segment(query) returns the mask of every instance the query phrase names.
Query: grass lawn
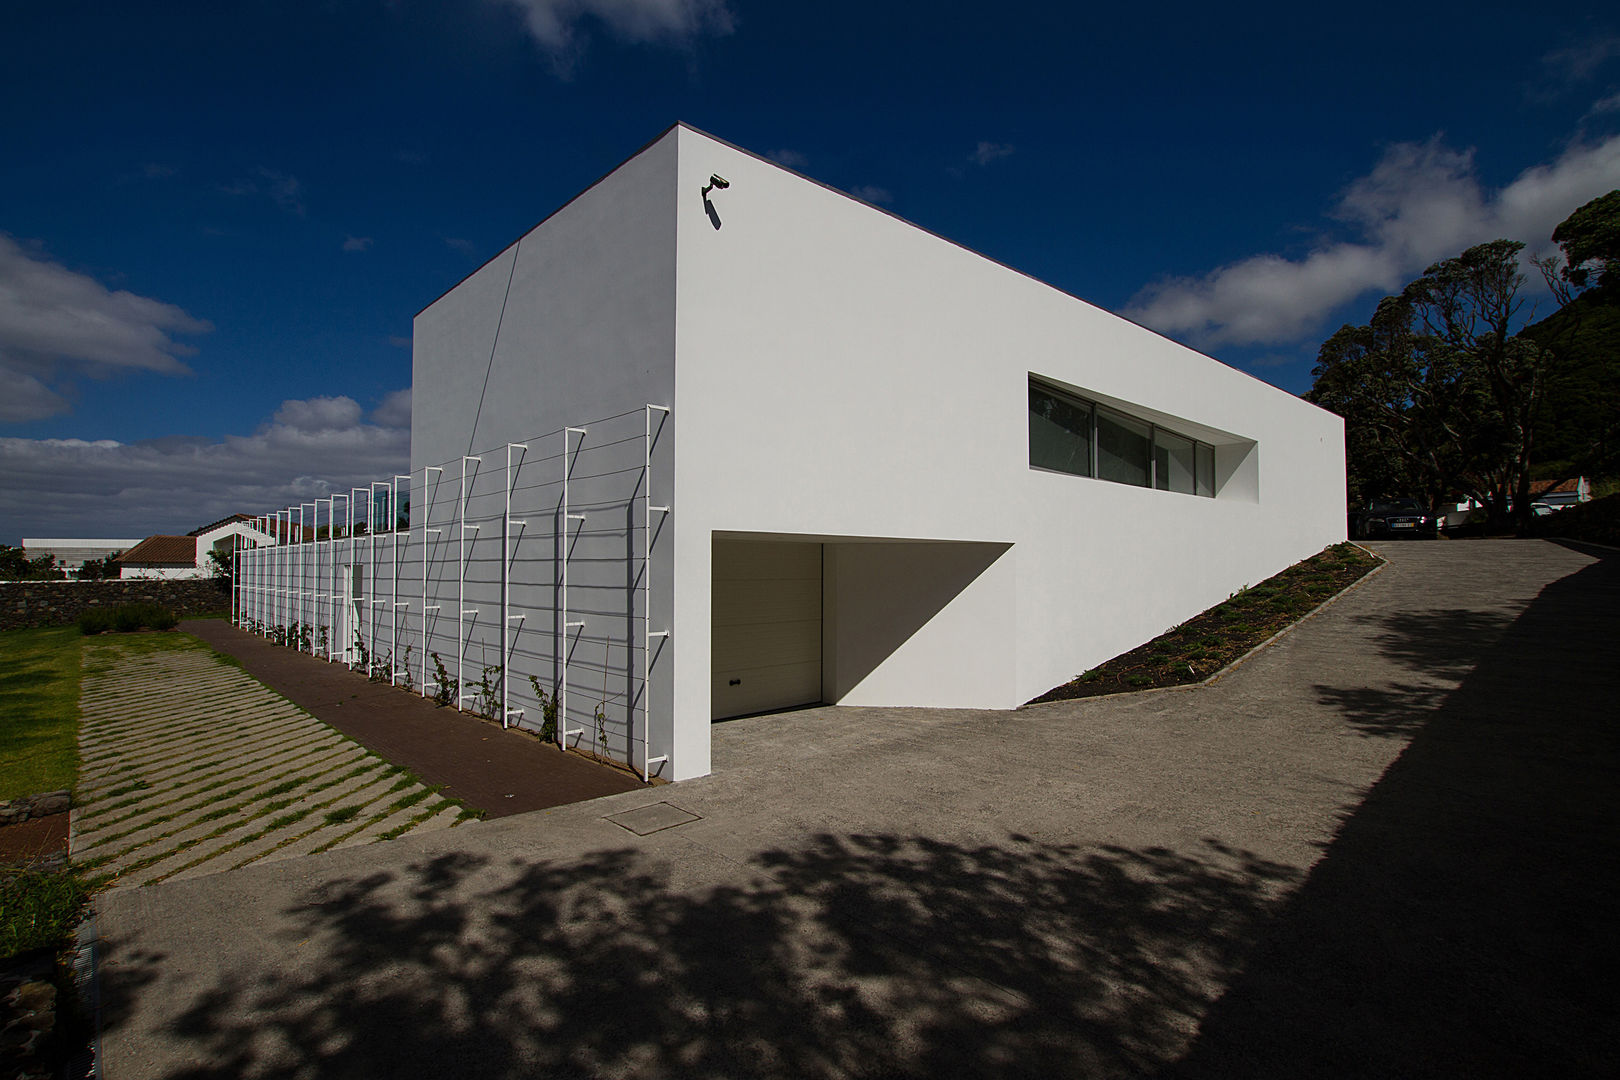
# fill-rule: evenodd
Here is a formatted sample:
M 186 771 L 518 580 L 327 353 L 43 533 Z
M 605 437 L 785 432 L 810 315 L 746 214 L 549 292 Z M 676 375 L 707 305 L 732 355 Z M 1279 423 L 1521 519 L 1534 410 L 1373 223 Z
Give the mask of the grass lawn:
M 1115 658 L 1038 697 L 1035 702 L 1062 700 L 1189 684 L 1206 679 L 1338 593 L 1375 568 L 1382 560 L 1354 544 L 1341 542 L 1234 596 L 1149 642 Z
M 0 667 L 0 777 L 0 801 L 75 786 L 78 764 L 77 733 L 79 718 L 82 637 L 77 626 L 0 632 L 0 655 L 6 659 Z

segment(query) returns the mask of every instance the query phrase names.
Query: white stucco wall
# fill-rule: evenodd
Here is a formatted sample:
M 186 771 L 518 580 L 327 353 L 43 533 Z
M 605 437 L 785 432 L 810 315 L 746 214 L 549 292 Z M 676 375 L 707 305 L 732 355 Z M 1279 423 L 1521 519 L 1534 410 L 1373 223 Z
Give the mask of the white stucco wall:
M 185 567 L 177 566 L 154 566 L 132 567 L 126 566 L 121 568 L 119 578 L 125 580 L 162 580 L 201 579 L 209 576 L 210 571 L 194 566 Z
M 1011 707 L 1160 632 L 1211 604 L 1344 536 L 1343 441 L 1340 419 L 1220 363 L 853 200 L 693 131 L 678 129 L 676 410 L 681 436 L 677 461 L 676 732 L 685 776 L 707 771 L 709 564 L 713 533 L 962 541 L 1011 546 L 958 596 L 839 700 L 869 704 L 940 704 L 942 684 L 954 703 Z M 1034 470 L 1028 466 L 1028 376 L 1033 372 L 1218 445 L 1224 487 L 1211 499 Z M 705 206 L 699 191 L 716 172 L 731 182 Z M 999 676 L 988 656 L 1012 670 Z
M 462 679 L 477 680 L 485 668 L 502 666 L 501 598 L 507 443 L 524 443 L 512 481 L 512 518 L 522 520 L 508 549 L 511 611 L 526 613 L 511 639 L 512 695 L 528 728 L 541 723 L 527 676 L 534 675 L 546 691 L 566 688 L 569 727 L 587 731 L 579 745 L 602 751 L 637 764 L 647 755 L 644 631 L 668 628 L 673 545 L 660 514 L 654 514 L 652 612 L 646 610 L 643 581 L 647 526 L 643 482 L 648 404 L 667 405 L 674 394 L 675 262 L 675 137 L 671 131 L 550 216 L 415 317 L 413 337 L 412 534 L 400 570 L 404 642 L 421 640 L 423 526 L 439 531 L 428 538 L 428 650 L 438 654 L 455 677 L 458 632 L 468 640 Z M 669 644 L 655 640 L 650 674 L 654 721 L 662 709 L 664 731 L 651 733 L 651 757 L 668 753 Z M 658 505 L 670 502 L 675 428 L 656 415 L 652 490 Z M 463 454 L 483 457 L 468 465 L 467 534 L 464 600 L 457 597 L 457 567 L 464 547 L 459 526 Z M 562 484 L 565 460 L 572 463 L 568 510 L 586 517 L 563 525 Z M 568 615 L 564 619 L 558 569 L 561 552 L 568 551 Z M 424 466 L 441 467 L 424 490 Z M 457 611 L 476 611 L 457 630 Z M 605 716 L 601 733 L 594 714 L 600 705 Z M 414 644 L 413 666 L 425 659 Z

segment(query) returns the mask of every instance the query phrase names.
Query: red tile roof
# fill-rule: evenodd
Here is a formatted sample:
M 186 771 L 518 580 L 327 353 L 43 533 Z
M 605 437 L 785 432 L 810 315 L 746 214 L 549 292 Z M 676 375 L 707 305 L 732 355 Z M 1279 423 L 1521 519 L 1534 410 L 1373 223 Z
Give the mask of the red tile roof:
M 1529 488 L 1530 493 L 1533 497 L 1551 493 L 1575 493 L 1579 491 L 1579 479 L 1567 479 L 1560 481 L 1531 481 Z
M 196 540 L 189 536 L 155 535 L 147 538 L 114 560 L 123 565 L 173 565 L 196 566 Z

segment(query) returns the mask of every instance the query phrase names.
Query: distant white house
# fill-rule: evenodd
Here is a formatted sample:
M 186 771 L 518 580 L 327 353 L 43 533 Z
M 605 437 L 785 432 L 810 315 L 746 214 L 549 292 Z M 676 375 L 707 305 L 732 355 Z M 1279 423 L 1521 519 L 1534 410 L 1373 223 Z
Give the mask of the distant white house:
M 56 564 L 72 576 L 82 569 L 86 562 L 98 560 L 130 550 L 141 542 L 141 538 L 119 539 L 87 538 L 24 538 L 21 544 L 28 559 L 35 559 L 43 555 L 50 555 L 56 560 Z
M 218 550 L 224 557 L 246 544 L 273 545 L 276 537 L 258 528 L 248 515 L 236 514 L 193 531 L 185 536 L 154 535 L 135 543 L 116 560 L 122 579 L 180 579 L 209 577 L 215 572 L 209 553 Z
M 338 525 L 328 540 L 248 552 L 242 616 L 255 624 L 331 626 L 337 656 L 360 657 L 428 692 L 440 663 L 460 700 L 532 729 L 546 712 L 533 687 L 561 704 L 561 738 L 676 780 L 709 773 L 712 720 L 810 703 L 1010 709 L 1346 536 L 1343 421 L 1281 390 L 852 197 L 685 126 L 675 125 L 419 313 L 414 322 L 411 476 L 381 482 L 410 492 L 410 529 L 381 534 L 346 524 L 379 519 L 364 488 L 298 508 L 291 519 Z

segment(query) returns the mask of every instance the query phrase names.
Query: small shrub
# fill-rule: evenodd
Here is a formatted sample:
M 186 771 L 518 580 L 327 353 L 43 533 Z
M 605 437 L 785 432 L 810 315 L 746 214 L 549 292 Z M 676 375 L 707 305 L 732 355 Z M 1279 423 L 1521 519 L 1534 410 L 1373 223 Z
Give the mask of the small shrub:
M 77 621 L 81 633 L 85 635 L 93 635 L 103 633 L 113 629 L 113 618 L 111 612 L 101 609 L 88 609 L 81 613 Z
M 164 630 L 172 629 L 179 621 L 172 611 L 159 605 L 148 603 L 132 603 L 118 606 L 110 610 L 95 609 L 87 610 L 80 615 L 78 624 L 82 633 L 90 635 L 111 631 L 132 632 L 143 629 Z

